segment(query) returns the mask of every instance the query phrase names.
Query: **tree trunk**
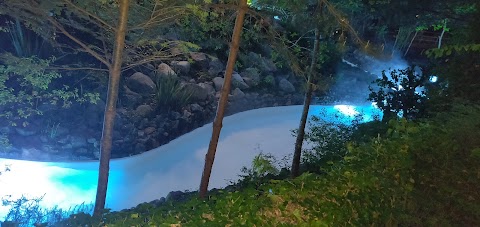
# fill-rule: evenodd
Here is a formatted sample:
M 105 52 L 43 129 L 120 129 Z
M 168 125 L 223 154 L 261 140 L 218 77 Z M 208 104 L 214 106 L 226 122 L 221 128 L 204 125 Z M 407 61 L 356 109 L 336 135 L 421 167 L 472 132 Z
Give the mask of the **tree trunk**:
M 412 39 L 410 42 L 408 47 L 404 55 L 405 56 L 407 55 L 410 49 L 410 48 L 412 45 L 418 33 L 418 30 L 416 30 Z
M 315 36 L 314 47 L 312 53 L 312 58 L 307 84 L 307 90 L 305 96 L 304 105 L 296 140 L 293 161 L 292 159 L 291 177 L 294 178 L 299 176 L 300 170 L 300 161 L 302 149 L 303 142 L 305 134 L 305 128 L 306 124 L 313 91 L 313 79 L 315 72 L 315 68 L 318 54 L 319 50 L 319 42 L 320 36 L 318 27 L 315 31 Z
M 99 168 L 99 173 L 96 197 L 94 212 L 94 216 L 100 216 L 104 210 L 106 197 L 109 173 L 109 165 L 111 154 L 114 120 L 116 113 L 116 104 L 118 96 L 119 85 L 121 70 L 123 50 L 125 43 L 125 37 L 127 26 L 127 21 L 129 6 L 129 0 L 119 0 L 119 20 L 115 38 L 115 43 L 112 67 L 109 67 L 109 84 L 107 96 L 101 145 L 101 152 Z
M 442 45 L 442 41 L 445 33 L 446 31 L 447 21 L 445 18 L 444 23 L 442 27 L 442 31 L 440 36 L 439 37 L 437 48 L 438 49 L 440 49 Z
M 247 9 L 247 0 L 240 0 L 239 8 L 236 19 L 233 34 L 226 70 L 224 78 L 224 81 L 218 105 L 215 119 L 213 123 L 213 127 L 212 136 L 209 145 L 207 153 L 205 157 L 205 163 L 200 185 L 199 192 L 199 197 L 204 198 L 208 190 L 208 186 L 212 168 L 214 162 L 216 150 L 222 126 L 222 124 L 230 90 L 233 71 L 239 47 L 240 38 L 241 32 L 243 28 L 244 17 Z
M 399 28 L 399 32 L 398 30 L 395 41 L 392 49 L 391 58 L 395 57 L 394 56 L 395 50 L 400 34 L 401 28 Z

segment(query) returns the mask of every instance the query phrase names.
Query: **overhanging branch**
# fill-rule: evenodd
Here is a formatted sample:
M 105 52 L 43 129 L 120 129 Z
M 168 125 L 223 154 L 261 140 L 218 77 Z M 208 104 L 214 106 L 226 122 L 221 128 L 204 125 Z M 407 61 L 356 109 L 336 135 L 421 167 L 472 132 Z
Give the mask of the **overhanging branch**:
M 66 31 L 64 27 L 57 22 L 57 21 L 52 18 L 50 18 L 49 16 L 48 21 L 52 23 L 52 25 L 62 32 L 63 34 L 82 47 L 85 51 L 86 52 L 90 54 L 95 58 L 104 64 L 109 68 L 111 67 L 111 63 L 106 59 L 100 56 L 100 54 L 90 48 L 84 43 L 80 40 L 75 37 L 67 31 Z

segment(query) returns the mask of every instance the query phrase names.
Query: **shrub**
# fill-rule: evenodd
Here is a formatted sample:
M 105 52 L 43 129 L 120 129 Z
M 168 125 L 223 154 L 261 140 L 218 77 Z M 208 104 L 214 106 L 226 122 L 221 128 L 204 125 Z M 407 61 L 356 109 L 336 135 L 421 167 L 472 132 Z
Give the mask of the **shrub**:
M 242 175 L 240 175 L 241 179 L 237 182 L 236 186 L 243 188 L 253 185 L 257 188 L 261 185 L 265 183 L 270 179 L 274 178 L 280 174 L 280 168 L 279 164 L 277 160 L 273 155 L 260 152 L 259 154 L 255 156 L 253 160 L 250 168 L 244 167 L 241 169 Z
M 390 72 L 390 77 L 387 76 L 385 71 L 382 72 L 382 77 L 374 81 L 378 86 L 378 90 L 376 91 L 370 86 L 370 91 L 369 100 L 375 102 L 379 108 L 383 111 L 383 116 L 386 122 L 387 121 L 396 115 L 400 115 L 408 119 L 411 119 L 421 117 L 425 111 L 425 103 L 427 99 L 424 91 L 416 90 L 422 88 L 428 80 L 428 77 L 424 74 L 416 74 L 414 67 L 398 70 L 394 70 Z
M 2 225 L 3 226 L 8 224 L 11 226 L 19 227 L 26 226 L 24 227 L 37 226 L 56 226 L 56 224 L 61 222 L 67 218 L 71 215 L 75 213 L 91 212 L 93 207 L 90 205 L 81 204 L 73 207 L 67 210 L 62 209 L 57 207 L 49 208 L 49 209 L 41 207 L 41 202 L 44 196 L 30 199 L 23 196 L 18 199 L 14 200 L 9 200 L 9 198 L 2 198 L 2 206 L 10 206 L 9 210 Z
M 311 149 L 306 149 L 303 153 L 303 161 L 302 159 L 303 168 L 307 171 L 319 173 L 320 170 L 328 163 L 334 161 L 341 160 L 347 151 L 347 144 L 350 140 L 353 132 L 357 124 L 350 125 L 339 123 L 322 121 L 319 117 L 314 116 L 311 120 L 312 125 L 309 129 L 304 138 L 315 146 Z
M 454 105 L 451 111 L 440 113 L 434 117 L 420 122 L 413 122 L 403 118 L 398 120 L 392 119 L 386 124 L 379 125 L 382 131 L 366 142 L 364 136 L 361 143 L 347 143 L 343 157 L 332 160 L 323 165 L 321 175 L 307 172 L 296 178 L 280 180 L 269 178 L 270 173 L 277 173 L 274 160 L 269 156 L 261 155 L 255 158 L 250 173 L 258 179 L 257 183 L 245 185 L 238 190 L 217 190 L 204 199 L 193 197 L 181 202 L 167 201 L 157 206 L 145 203 L 126 211 L 105 213 L 101 220 L 82 213 L 62 222 L 63 226 L 82 226 L 86 224 L 92 226 L 219 226 L 389 226 L 480 226 L 480 205 L 475 201 L 480 201 L 480 155 L 480 129 L 480 107 L 473 105 Z M 330 147 L 334 149 L 341 147 L 341 143 L 333 143 Z M 337 135 L 338 129 L 334 128 L 332 134 Z
M 271 88 L 275 87 L 276 84 L 275 79 L 272 75 L 269 74 L 260 81 L 260 86 L 263 87 L 267 88 Z
M 54 60 L 53 58 L 47 60 L 34 57 L 24 58 L 18 58 L 8 53 L 0 55 L 0 60 L 5 65 L 0 65 L 0 110 L 1 108 L 0 118 L 6 119 L 13 127 L 19 123 L 25 127 L 28 123 L 27 119 L 36 115 L 41 115 L 44 113 L 36 107 L 43 103 L 47 102 L 54 105 L 60 104 L 64 108 L 70 107 L 73 102 L 77 102 L 81 103 L 85 102 L 96 103 L 99 99 L 99 93 L 80 92 L 78 89 L 72 89 L 68 86 L 63 84 L 61 88 L 54 88 L 52 83 L 62 77 L 58 72 L 46 70 Z
M 420 132 L 412 140 L 410 145 L 414 156 L 415 182 L 417 182 L 414 191 L 415 205 L 411 210 L 412 221 L 407 225 L 416 225 L 420 224 L 432 226 L 453 226 L 457 225 L 468 226 L 480 226 L 480 202 L 480 157 L 476 154 L 480 148 L 480 111 L 480 106 L 469 104 L 455 104 L 450 111 L 439 113 L 433 118 L 422 123 Z
M 189 9 L 189 13 L 184 15 L 179 18 L 177 31 L 180 36 L 180 39 L 201 45 L 204 51 L 216 53 L 221 58 L 226 58 L 228 55 L 228 43 L 230 40 L 234 25 L 234 17 L 231 17 L 231 13 L 228 8 L 212 6 L 214 7 L 203 8 L 197 4 L 187 4 L 187 8 Z M 244 30 L 242 30 L 240 48 L 243 49 L 256 49 L 259 45 L 259 41 L 262 37 L 261 31 L 263 22 L 256 17 L 249 17 L 247 14 L 247 18 L 244 23 Z M 224 3 L 231 4 L 229 2 Z
M 158 77 L 156 84 L 157 89 L 155 95 L 157 106 L 158 108 L 166 110 L 166 111 L 171 110 L 176 110 L 184 106 L 189 103 L 192 95 L 192 92 L 188 90 L 183 88 L 178 78 L 171 76 L 166 76 L 164 77 Z
M 15 18 L 14 22 L 12 21 L 7 21 L 6 24 L 7 25 L 5 30 L 9 35 L 10 41 L 10 45 L 15 53 L 17 57 L 30 57 L 36 55 L 36 56 L 40 55 L 45 48 L 43 48 L 45 43 L 46 43 L 44 39 L 33 31 L 26 28 L 21 24 L 19 19 Z
M 11 146 L 10 142 L 6 133 L 0 133 L 0 152 L 4 152 L 8 151 Z
M 382 136 L 386 134 L 389 126 L 387 122 L 383 122 L 379 120 L 374 120 L 374 121 L 358 124 L 357 128 L 352 132 L 351 141 L 358 144 L 369 143 L 371 142 L 372 138 L 378 137 L 378 135 L 382 135 Z

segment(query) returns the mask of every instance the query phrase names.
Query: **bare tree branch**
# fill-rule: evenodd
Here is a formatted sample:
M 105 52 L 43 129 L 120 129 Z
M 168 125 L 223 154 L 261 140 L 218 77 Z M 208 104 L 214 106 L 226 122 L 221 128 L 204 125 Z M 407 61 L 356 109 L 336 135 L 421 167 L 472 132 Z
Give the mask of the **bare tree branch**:
M 65 28 L 52 18 L 48 18 L 49 22 L 50 22 L 59 30 L 66 36 L 79 45 L 88 53 L 104 64 L 109 68 L 111 67 L 111 65 L 108 61 L 108 60 L 100 56 L 100 54 L 93 50 L 80 40 L 65 30 Z
M 78 11 L 91 18 L 97 21 L 108 29 L 113 31 L 114 33 L 116 30 L 116 28 L 112 26 L 105 21 L 100 18 L 94 14 L 91 13 L 87 11 L 86 10 L 79 7 L 70 0 L 64 0 L 62 1 L 68 4 L 68 5 L 72 7 Z

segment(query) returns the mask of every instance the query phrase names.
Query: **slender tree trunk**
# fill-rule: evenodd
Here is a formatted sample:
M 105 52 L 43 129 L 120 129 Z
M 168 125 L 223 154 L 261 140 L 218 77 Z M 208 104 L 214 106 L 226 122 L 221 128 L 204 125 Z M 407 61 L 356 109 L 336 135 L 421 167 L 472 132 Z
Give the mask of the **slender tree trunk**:
M 127 26 L 127 21 L 129 6 L 129 0 L 120 0 L 119 3 L 120 6 L 119 11 L 120 15 L 119 17 L 118 28 L 115 37 L 115 43 L 113 59 L 113 66 L 109 68 L 109 85 L 108 89 L 103 128 L 101 146 L 101 151 L 97 189 L 94 211 L 94 216 L 100 216 L 105 206 L 106 195 L 109 175 L 109 165 L 111 154 L 114 120 L 116 113 L 116 104 L 118 96 L 119 85 L 121 70 L 123 50 L 125 43 L 125 37 Z
M 405 56 L 408 54 L 409 50 L 415 39 L 418 33 L 418 30 L 416 30 L 412 39 L 410 42 L 408 47 L 404 55 Z
M 212 168 L 214 162 L 216 150 L 222 126 L 222 124 L 226 107 L 227 106 L 228 96 L 230 92 L 232 76 L 235 63 L 239 47 L 240 37 L 242 30 L 243 26 L 244 18 L 247 8 L 247 0 L 240 0 L 239 8 L 236 19 L 233 34 L 225 75 L 224 77 L 224 81 L 218 105 L 217 110 L 216 116 L 213 123 L 213 127 L 212 136 L 209 145 L 207 153 L 205 157 L 205 163 L 200 185 L 199 192 L 199 196 L 203 199 L 206 195 L 208 190 L 208 186 Z
M 437 49 L 440 49 L 442 45 L 442 41 L 445 33 L 446 31 L 447 22 L 445 18 L 442 31 L 440 36 L 439 37 L 438 46 L 437 44 Z
M 392 50 L 391 57 L 393 58 L 395 51 L 396 46 L 398 41 L 401 29 L 400 27 L 399 30 L 397 33 L 396 37 Z
M 291 175 L 293 179 L 298 176 L 300 172 L 300 161 L 302 149 L 303 142 L 305 134 L 305 128 L 307 120 L 310 105 L 313 91 L 313 79 L 315 72 L 315 67 L 317 62 L 317 57 L 319 50 L 319 41 L 320 37 L 318 28 L 315 29 L 315 36 L 314 47 L 312 51 L 312 58 L 307 84 L 307 89 L 304 102 L 303 110 L 298 130 L 297 135 L 295 146 L 294 155 L 292 162 Z

